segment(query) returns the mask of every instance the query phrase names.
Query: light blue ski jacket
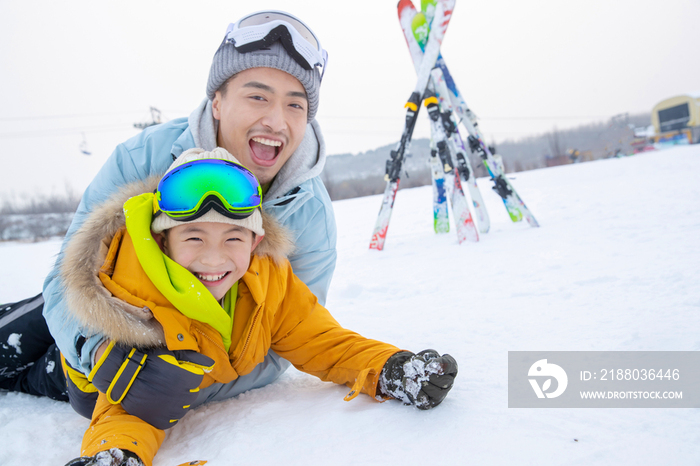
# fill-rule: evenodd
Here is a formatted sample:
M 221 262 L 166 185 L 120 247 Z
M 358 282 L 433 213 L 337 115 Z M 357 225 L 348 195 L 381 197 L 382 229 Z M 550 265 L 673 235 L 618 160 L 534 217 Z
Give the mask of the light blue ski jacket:
M 323 306 L 336 264 L 336 225 L 330 198 L 319 176 L 325 164 L 325 144 L 318 124 L 315 120 L 308 124 L 304 140 L 275 178 L 263 200 L 263 208 L 275 216 L 294 236 L 296 249 L 289 259 L 296 275 L 307 284 Z M 90 211 L 104 202 L 120 187 L 130 182 L 165 172 L 176 157 L 186 150 L 196 146 L 187 118 L 180 118 L 167 123 L 151 127 L 118 146 L 86 190 L 64 241 L 63 246 L 84 221 Z M 45 280 L 43 293 L 45 301 L 43 313 L 57 345 L 70 364 L 87 374 L 91 371 L 93 351 L 104 338 L 100 335 L 90 335 L 74 321 L 70 319 L 64 298 L 64 286 L 57 273 L 64 255 L 61 251 L 52 271 Z M 236 393 L 267 384 L 276 379 L 290 364 L 271 352 L 259 369 L 237 381 Z M 205 394 L 210 400 L 218 398 L 214 388 Z M 222 391 L 231 391 L 231 387 L 224 387 Z

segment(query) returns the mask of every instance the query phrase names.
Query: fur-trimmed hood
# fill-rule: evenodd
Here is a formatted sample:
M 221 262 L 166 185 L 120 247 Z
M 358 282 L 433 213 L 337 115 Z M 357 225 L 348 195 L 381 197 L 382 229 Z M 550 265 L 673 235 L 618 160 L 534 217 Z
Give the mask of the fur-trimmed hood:
M 123 205 L 129 198 L 154 191 L 161 177 L 152 177 L 125 185 L 100 206 L 93 210 L 82 225 L 68 241 L 60 269 L 60 276 L 66 287 L 66 301 L 71 317 L 90 333 L 100 334 L 110 339 L 129 345 L 145 347 L 160 346 L 164 344 L 163 330 L 149 309 L 136 307 L 112 295 L 103 285 L 98 275 L 105 262 L 112 239 L 125 225 Z M 277 263 L 284 262 L 295 248 L 290 234 L 273 216 L 262 211 L 265 236 L 253 253 L 257 256 L 267 256 Z

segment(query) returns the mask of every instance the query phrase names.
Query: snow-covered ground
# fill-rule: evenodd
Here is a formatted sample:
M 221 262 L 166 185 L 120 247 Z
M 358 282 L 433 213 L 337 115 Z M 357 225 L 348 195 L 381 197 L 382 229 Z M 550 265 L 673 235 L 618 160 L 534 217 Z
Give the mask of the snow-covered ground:
M 338 263 L 327 306 L 343 326 L 414 351 L 431 348 L 454 355 L 461 370 L 453 389 L 441 407 L 425 412 L 395 402 L 377 403 L 365 395 L 345 403 L 346 387 L 325 383 L 291 369 L 275 384 L 191 412 L 170 432 L 155 461 L 155 466 L 172 466 L 194 459 L 208 459 L 211 466 L 239 464 L 334 465 L 438 464 L 521 465 L 699 464 L 700 460 L 700 418 L 697 409 L 508 409 L 507 404 L 507 353 L 513 350 L 700 350 L 700 146 L 686 146 L 630 157 L 518 173 L 513 183 L 542 226 L 538 229 L 511 223 L 487 179 L 478 180 L 492 220 L 492 229 L 477 242 L 458 245 L 454 233 L 437 236 L 432 231 L 430 187 L 399 191 L 384 252 L 368 250 L 370 235 L 380 203 L 378 195 L 334 203 L 339 232 Z M 61 465 L 78 454 L 82 434 L 88 423 L 66 404 L 24 395 L 1 393 L 0 398 L 0 465 Z M 0 243 L 0 301 L 19 300 L 39 291 L 59 241 L 34 244 Z

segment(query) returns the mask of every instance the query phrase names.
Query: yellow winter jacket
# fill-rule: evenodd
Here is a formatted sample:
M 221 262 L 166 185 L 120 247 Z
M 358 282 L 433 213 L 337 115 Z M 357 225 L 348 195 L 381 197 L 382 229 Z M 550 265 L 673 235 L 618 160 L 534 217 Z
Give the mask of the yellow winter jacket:
M 264 215 L 265 239 L 255 251 L 248 270 L 239 282 L 228 352 L 220 333 L 210 325 L 188 317 L 176 309 L 154 285 L 139 262 L 131 236 L 125 229 L 121 210 L 114 211 L 131 193 L 128 189 L 91 215 L 67 246 L 62 274 L 67 286 L 69 305 L 79 321 L 115 341 L 144 347 L 165 346 L 170 350 L 195 350 L 215 360 L 212 372 L 205 374 L 201 389 L 215 382 L 227 383 L 252 371 L 271 349 L 302 371 L 316 376 L 323 380 L 347 385 L 353 388 L 345 399 L 350 400 L 362 391 L 375 398 L 380 371 L 389 357 L 400 350 L 395 346 L 365 338 L 340 326 L 303 283 L 294 274 L 288 261 L 282 257 L 285 252 L 284 230 L 271 217 Z M 111 405 L 104 395 L 100 393 L 90 426 L 83 439 L 82 454 L 89 456 L 113 447 L 123 448 L 134 452 L 149 466 L 164 437 L 164 432 L 125 412 L 120 405 Z M 143 186 L 130 189 L 144 192 Z

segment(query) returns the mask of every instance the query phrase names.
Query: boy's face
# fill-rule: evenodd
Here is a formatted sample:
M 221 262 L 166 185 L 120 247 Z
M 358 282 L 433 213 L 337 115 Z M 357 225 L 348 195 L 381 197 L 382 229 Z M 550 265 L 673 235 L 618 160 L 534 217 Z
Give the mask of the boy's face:
M 217 141 L 218 145 L 226 149 L 255 174 L 261 184 L 269 183 L 284 165 L 301 143 L 305 134 L 307 122 L 308 104 L 305 89 L 299 81 L 288 73 L 273 68 L 253 68 L 237 73 L 226 85 L 225 92 L 217 91 L 212 104 L 212 114 L 219 122 Z
M 220 223 L 200 222 L 196 223 L 187 223 L 171 228 L 157 239 L 164 253 L 196 276 L 218 301 L 224 297 L 233 284 L 243 276 L 249 267 L 251 254 L 263 237 L 253 239 L 254 235 L 250 230 L 238 226 Z

